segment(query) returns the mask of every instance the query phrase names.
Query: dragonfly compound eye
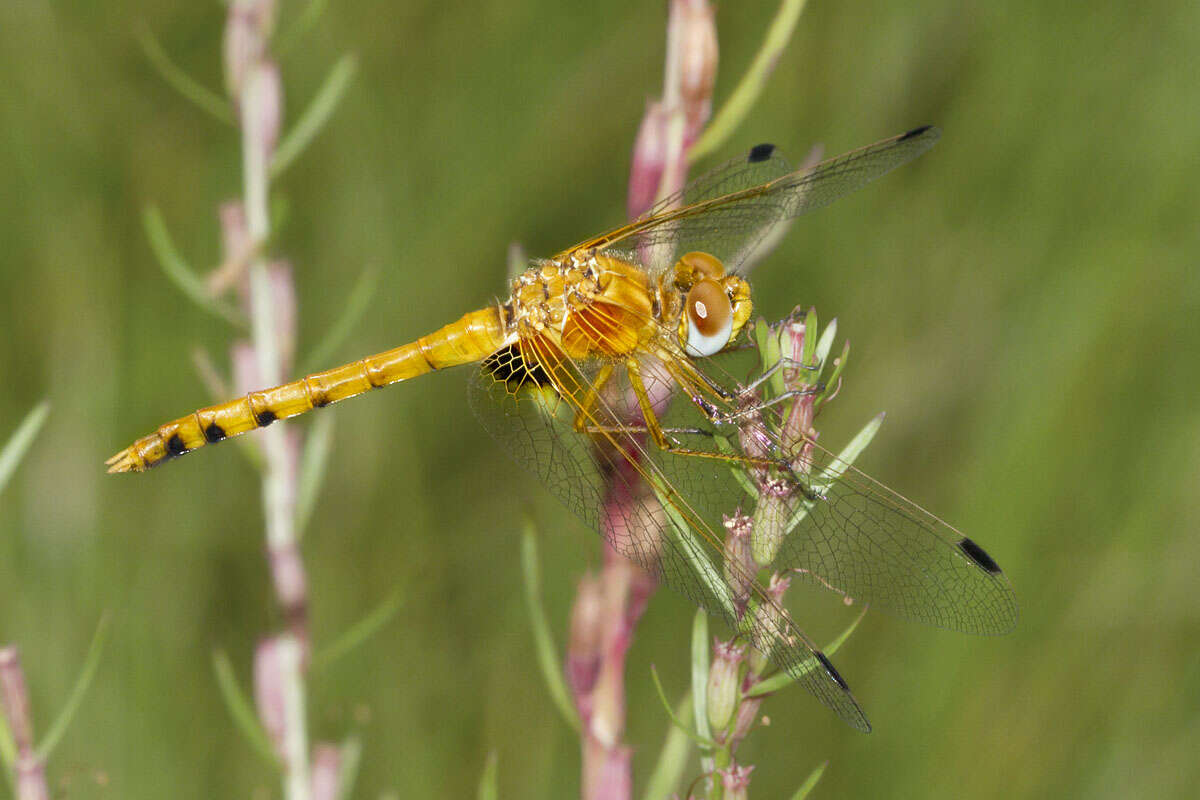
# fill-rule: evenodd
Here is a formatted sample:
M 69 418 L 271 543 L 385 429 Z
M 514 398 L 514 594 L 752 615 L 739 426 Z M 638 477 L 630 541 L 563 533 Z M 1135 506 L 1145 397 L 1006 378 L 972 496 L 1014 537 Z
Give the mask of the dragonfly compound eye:
M 711 279 L 705 279 L 697 282 L 689 291 L 685 302 L 686 328 L 686 349 L 690 356 L 708 356 L 719 352 L 729 342 L 733 327 L 733 310 L 729 298 L 721 284 Z

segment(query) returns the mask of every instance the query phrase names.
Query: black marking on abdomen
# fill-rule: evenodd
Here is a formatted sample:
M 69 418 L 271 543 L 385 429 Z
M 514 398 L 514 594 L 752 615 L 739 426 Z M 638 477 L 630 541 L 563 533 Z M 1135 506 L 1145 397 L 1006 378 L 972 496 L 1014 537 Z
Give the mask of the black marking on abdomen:
M 276 421 L 277 417 L 274 412 L 268 410 L 257 414 L 255 418 L 256 422 L 259 427 L 265 427 Z
M 966 537 L 957 542 L 959 548 L 970 560 L 990 574 L 1000 574 L 1002 571 L 997 562 L 988 555 L 977 543 Z
M 834 667 L 828 658 L 820 650 L 814 650 L 814 653 L 828 674 L 839 686 L 844 691 L 849 692 L 849 688 L 847 684 Z
M 179 434 L 175 432 L 168 440 L 166 444 L 168 453 L 168 457 L 176 457 L 189 451 Z
M 748 163 L 758 163 L 768 160 L 772 155 L 775 149 L 775 144 L 763 143 L 755 146 L 751 149 L 747 158 Z
M 223 428 L 214 422 L 204 428 L 204 435 L 207 442 L 212 443 L 218 442 L 226 438 L 226 434 Z
M 506 383 L 510 391 L 515 391 L 521 387 L 528 385 L 539 387 L 551 385 L 550 377 L 536 359 L 530 366 L 521 355 L 518 345 L 513 344 L 496 351 L 483 360 L 482 369 L 497 381 Z

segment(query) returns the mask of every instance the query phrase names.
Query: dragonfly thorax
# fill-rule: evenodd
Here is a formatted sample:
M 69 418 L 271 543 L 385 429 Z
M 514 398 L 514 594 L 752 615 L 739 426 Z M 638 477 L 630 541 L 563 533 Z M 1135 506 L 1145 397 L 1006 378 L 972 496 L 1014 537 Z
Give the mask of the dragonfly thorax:
M 536 263 L 514 280 L 511 306 L 516 332 L 520 338 L 542 337 L 571 358 L 614 357 L 629 354 L 657 331 L 656 308 L 656 287 L 646 270 L 629 258 L 609 253 L 574 253 L 561 258 Z

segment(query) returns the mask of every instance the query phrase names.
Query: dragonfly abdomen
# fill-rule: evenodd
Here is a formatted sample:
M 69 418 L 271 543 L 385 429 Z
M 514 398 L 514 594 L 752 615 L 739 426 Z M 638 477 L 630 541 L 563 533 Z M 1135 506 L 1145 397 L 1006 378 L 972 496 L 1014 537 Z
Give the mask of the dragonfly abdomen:
M 361 394 L 373 389 L 416 377 L 435 370 L 481 360 L 505 345 L 509 334 L 499 308 L 494 307 L 469 313 L 456 322 L 402 346 L 272 388 L 248 393 L 244 397 L 200 409 L 163 425 L 106 461 L 110 472 L 143 471 L 178 456 L 212 443 Z

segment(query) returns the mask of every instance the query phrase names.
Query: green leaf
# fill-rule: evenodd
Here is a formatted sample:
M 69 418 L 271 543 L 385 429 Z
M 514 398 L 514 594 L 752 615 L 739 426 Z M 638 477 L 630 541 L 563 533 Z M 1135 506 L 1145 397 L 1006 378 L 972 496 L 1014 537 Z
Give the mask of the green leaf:
M 213 654 L 213 663 L 215 675 L 225 703 L 238 729 L 257 753 L 274 768 L 278 769 L 280 765 L 277 755 L 251 704 L 238 683 L 231 663 L 227 654 L 221 650 L 215 650 Z
M 664 694 L 656 672 L 652 668 L 652 674 L 662 700 L 670 715 L 673 724 L 669 726 L 660 752 L 643 794 L 644 800 L 658 800 L 672 796 L 676 791 L 689 760 L 689 738 L 701 742 L 687 727 L 691 706 L 691 694 L 686 692 L 679 704 L 677 712 L 672 712 Z
M 687 727 L 691 712 L 691 690 L 685 693 L 680 711 L 673 710 L 667 697 L 656 669 L 652 664 L 651 669 L 652 679 L 655 685 L 659 699 L 666 713 L 677 729 L 698 745 L 707 749 L 716 748 L 716 743 L 710 739 L 702 738 Z
M 388 624 L 398 612 L 403 603 L 402 592 L 398 589 L 393 592 L 378 606 L 325 647 L 318 651 L 313 658 L 314 667 L 324 669 L 360 645 Z
M 269 173 L 272 180 L 277 179 L 305 149 L 323 128 L 342 99 L 357 70 L 357 58 L 352 54 L 346 54 L 332 67 L 324 82 L 292 128 L 281 140 L 272 158 Z
M 672 524 L 664 527 L 664 533 L 674 539 L 678 547 L 678 552 L 683 553 L 694 573 L 720 604 L 725 618 L 733 621 L 737 616 L 732 593 L 723 576 L 713 565 L 702 548 L 696 541 L 690 528 L 676 507 L 668 499 L 656 480 L 647 480 L 653 487 L 658 501 Z
M 334 357 L 338 348 L 343 344 L 360 320 L 375 295 L 378 274 L 375 268 L 368 266 L 363 269 L 352 288 L 344 306 L 336 321 L 316 347 L 309 355 L 302 366 L 301 371 L 306 374 L 328 366 L 327 362 Z
M 581 724 L 577 712 L 572 703 L 563 676 L 560 662 L 540 595 L 540 568 L 537 551 L 536 534 L 532 522 L 527 521 L 522 534 L 521 545 L 521 554 L 526 603 L 533 631 L 538 662 L 552 699 L 566 722 L 577 732 L 581 731 Z
M 493 750 L 488 756 L 479 784 L 477 795 L 478 800 L 498 800 L 498 754 Z
M 805 366 L 815 364 L 815 356 L 817 344 L 817 338 L 816 333 L 819 329 L 818 320 L 815 308 L 810 308 L 806 314 L 804 322 L 804 336 L 801 361 Z
M 819 491 L 834 484 L 854 462 L 870 443 L 878 431 L 885 417 L 885 413 L 879 413 L 861 429 L 821 473 L 817 485 Z
M 739 461 L 731 461 L 729 467 L 735 479 L 750 498 L 758 498 L 759 491 Z M 728 438 L 715 433 L 712 438 L 722 452 L 733 455 L 737 453 Z
M 757 683 L 746 692 L 746 697 L 755 697 L 770 694 L 778 691 L 794 682 L 796 678 L 784 671 L 780 671 L 768 678 Z M 864 606 L 859 614 L 842 633 L 821 651 L 827 656 L 833 656 L 853 633 L 865 617 L 868 607 Z M 806 666 L 804 674 L 817 664 L 814 659 L 810 659 Z
M 755 322 L 754 337 L 759 352 L 761 365 L 761 372 L 765 373 L 779 364 L 782 354 L 778 332 L 773 332 L 764 319 L 760 318 Z M 782 371 L 776 371 L 769 380 L 770 397 L 776 397 L 782 394 L 786 388 Z
M 210 294 L 204 282 L 189 266 L 175 247 L 158 207 L 148 206 L 143 212 L 143 223 L 147 237 L 157 259 L 167 278 L 201 309 L 224 319 L 234 326 L 245 329 L 248 324 L 243 314 Z
M 235 120 L 231 104 L 221 95 L 197 82 L 171 60 L 161 45 L 145 25 L 138 25 L 134 32 L 147 58 L 169 85 L 200 108 L 222 122 L 233 125 Z
M 703 609 L 698 609 L 693 618 L 691 645 L 691 676 L 694 718 L 697 734 L 705 740 L 712 740 L 712 733 L 709 725 L 707 711 L 707 683 L 709 675 L 709 651 L 708 618 Z
M 806 4 L 806 0 L 783 0 L 768 30 L 762 45 L 736 87 L 690 150 L 688 154 L 689 162 L 693 163 L 715 150 L 725 142 L 743 121 L 762 93 L 769 77 L 792 36 L 801 14 Z
M 838 383 L 848 361 L 850 346 L 848 341 L 845 341 L 843 347 L 841 354 L 835 361 L 834 368 L 826 384 L 825 390 L 817 399 L 814 403 L 814 413 L 820 410 L 833 396 L 838 390 Z
M 822 332 L 814 353 L 816 368 L 813 373 L 813 382 L 816 383 L 824 369 L 829 352 L 830 354 L 837 330 L 837 320 L 835 317 Z
M 0 490 L 1 492 L 26 454 L 33 441 L 43 425 L 48 415 L 50 407 L 48 401 L 44 400 L 30 410 L 0 451 Z
M 300 14 L 288 27 L 275 38 L 274 52 L 282 57 L 299 44 L 300 39 L 313 28 L 328 6 L 328 0 L 309 0 Z
M 881 413 L 868 422 L 841 452 L 832 459 L 829 464 L 820 474 L 812 479 L 811 489 L 818 493 L 822 493 L 832 486 L 853 463 L 861 453 L 871 442 L 881 425 L 885 415 Z M 790 534 L 806 516 L 816 501 L 805 500 L 795 511 L 786 528 L 785 536 Z
M 105 613 L 101 616 L 79 674 L 64 706 L 35 750 L 41 760 L 46 760 L 64 735 L 81 703 L 96 673 L 102 653 L 107 633 L 109 616 Z
M 791 797 L 791 800 L 805 800 L 809 794 L 819 781 L 828 765 L 828 760 L 813 770 L 805 781 Z
M 307 434 L 300 462 L 297 481 L 296 520 L 296 535 L 301 537 L 309 521 L 326 474 L 335 417 L 327 414 L 319 415 Z

